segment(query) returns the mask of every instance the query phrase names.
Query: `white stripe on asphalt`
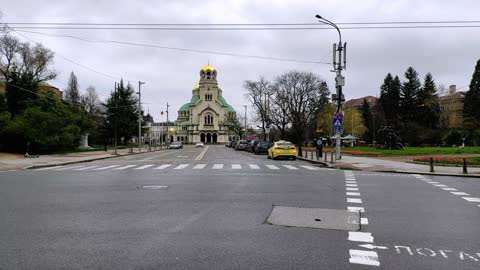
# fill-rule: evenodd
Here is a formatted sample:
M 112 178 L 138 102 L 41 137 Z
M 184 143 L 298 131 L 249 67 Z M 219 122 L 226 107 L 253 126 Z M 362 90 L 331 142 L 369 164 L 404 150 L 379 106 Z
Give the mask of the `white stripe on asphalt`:
M 434 186 L 439 187 L 447 188 L 449 186 L 442 184 L 434 184 Z
M 348 191 L 359 191 L 359 189 L 358 188 L 348 187 L 345 189 Z
M 53 169 L 59 171 L 71 169 L 77 168 L 84 167 L 84 165 L 78 165 L 78 166 L 62 167 L 57 169 Z
M 126 169 L 137 166 L 135 165 L 127 165 L 120 167 L 112 169 L 115 170 L 122 170 Z
M 353 264 L 358 264 L 374 266 L 380 266 L 380 264 L 377 252 L 373 251 L 360 250 L 356 250 L 350 249 L 349 252 L 350 255 L 349 262 Z
M 250 169 L 260 169 L 260 167 L 258 165 L 254 164 L 249 164 Z
M 192 168 L 194 169 L 201 169 L 205 168 L 206 164 L 197 164 L 197 165 Z
M 105 170 L 121 166 L 122 165 L 109 165 L 111 166 L 102 167 L 94 169 L 94 171 L 103 170 Z
M 62 168 L 67 166 L 65 165 L 63 166 L 58 166 L 46 167 L 42 168 L 34 169 L 34 171 L 39 171 L 46 170 L 57 169 Z
M 470 202 L 480 202 L 480 198 L 470 197 L 461 197 L 464 199 Z
M 368 225 L 368 218 L 361 218 L 361 222 L 359 222 L 363 225 Z
M 362 242 L 373 243 L 374 239 L 374 238 L 370 232 L 353 232 L 349 231 L 348 241 Z
M 301 165 L 301 167 L 302 167 L 309 170 L 318 170 L 321 168 L 317 168 L 312 166 L 305 165 Z
M 443 190 L 448 191 L 457 191 L 457 189 L 453 188 L 442 188 Z
M 358 185 L 356 184 L 346 184 L 347 187 L 358 187 Z
M 425 183 L 434 184 L 439 184 L 439 182 L 431 181 Z
M 284 167 L 290 170 L 297 170 L 299 169 L 291 165 L 281 165 Z
M 215 169 L 222 169 L 224 165 L 222 164 L 214 164 L 212 168 Z
M 153 166 L 155 166 L 151 164 L 149 165 L 144 165 L 137 168 L 134 169 L 136 170 L 142 170 Z
M 469 196 L 471 195 L 464 192 L 449 192 L 454 195 L 465 196 Z
M 346 195 L 349 196 L 360 196 L 362 195 L 358 192 L 346 192 Z
M 87 170 L 99 167 L 100 166 L 91 166 L 87 167 L 75 169 L 73 170 L 80 171 Z
M 242 168 L 240 164 L 232 164 L 231 167 L 232 165 L 232 169 L 241 169 Z
M 188 164 L 181 164 L 179 165 L 173 169 L 177 170 L 184 169 L 190 165 Z
M 155 158 L 167 155 L 174 153 L 176 153 L 176 151 L 172 151 L 165 153 L 151 157 L 140 160 L 141 161 L 145 161 L 155 159 Z
M 363 201 L 359 198 L 347 198 L 347 203 L 357 203 L 361 204 L 362 202 Z
M 346 184 L 355 184 L 358 182 L 354 181 L 349 180 L 351 181 L 346 181 Z
M 264 165 L 270 169 L 275 170 L 279 169 L 277 166 L 273 165 Z
M 359 212 L 359 211 L 363 213 L 364 211 L 365 213 L 365 211 L 364 207 L 358 207 L 348 206 L 347 209 L 349 211 L 355 212 Z
M 162 170 L 172 165 L 173 164 L 162 164 L 164 165 L 160 165 L 160 166 L 155 168 L 155 169 L 160 170 Z

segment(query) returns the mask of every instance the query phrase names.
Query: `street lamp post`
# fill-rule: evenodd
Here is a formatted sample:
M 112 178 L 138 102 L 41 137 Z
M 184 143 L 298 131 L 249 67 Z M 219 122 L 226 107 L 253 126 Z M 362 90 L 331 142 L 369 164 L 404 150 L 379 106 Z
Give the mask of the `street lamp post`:
M 244 138 L 242 139 L 246 139 L 247 124 L 247 105 L 244 105 L 245 111 L 245 127 Z
M 342 91 L 342 88 L 345 84 L 345 79 L 341 73 L 344 68 L 345 70 L 346 62 L 346 43 L 342 44 L 342 38 L 340 30 L 336 24 L 326 19 L 319 15 L 314 16 L 322 23 L 334 27 L 337 31 L 339 35 L 339 40 L 338 47 L 335 43 L 333 46 L 333 62 L 334 70 L 332 71 L 336 73 L 335 81 L 336 83 L 336 95 L 332 99 L 337 101 L 337 116 L 343 114 L 341 109 L 344 99 Z M 341 133 L 336 133 L 336 160 L 340 159 L 340 144 L 341 140 L 340 137 Z M 344 54 L 343 61 L 343 67 L 342 64 L 342 50 Z M 337 60 L 336 53 L 338 50 L 338 63 Z
M 139 152 L 141 152 L 141 116 L 141 85 L 146 83 L 144 82 L 138 81 L 139 86 L 138 93 L 139 97 L 138 102 L 138 141 L 139 139 L 138 144 Z

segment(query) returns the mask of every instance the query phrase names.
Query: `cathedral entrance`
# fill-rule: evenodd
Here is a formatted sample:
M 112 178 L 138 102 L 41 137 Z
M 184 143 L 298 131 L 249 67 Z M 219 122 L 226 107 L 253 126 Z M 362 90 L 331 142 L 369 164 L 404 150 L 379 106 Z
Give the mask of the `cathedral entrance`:
M 217 142 L 217 134 L 215 133 L 214 132 L 212 140 L 214 144 L 215 143 Z
M 212 135 L 209 133 L 207 133 L 207 134 L 206 140 L 207 138 L 206 142 L 208 143 L 211 143 L 212 141 Z
M 201 138 L 201 142 L 205 143 L 206 142 L 205 138 L 205 134 L 203 133 L 201 133 L 200 138 Z

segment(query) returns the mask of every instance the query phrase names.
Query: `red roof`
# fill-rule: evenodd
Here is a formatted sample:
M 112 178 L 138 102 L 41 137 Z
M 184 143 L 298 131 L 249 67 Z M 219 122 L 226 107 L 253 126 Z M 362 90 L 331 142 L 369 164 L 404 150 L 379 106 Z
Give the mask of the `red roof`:
M 363 101 L 365 98 L 371 107 L 374 105 L 378 102 L 378 98 L 373 96 L 366 96 L 364 97 L 363 97 L 355 99 L 351 99 L 345 102 L 343 106 L 344 106 L 345 110 L 347 108 L 355 107 L 358 108 L 362 106 L 363 102 Z

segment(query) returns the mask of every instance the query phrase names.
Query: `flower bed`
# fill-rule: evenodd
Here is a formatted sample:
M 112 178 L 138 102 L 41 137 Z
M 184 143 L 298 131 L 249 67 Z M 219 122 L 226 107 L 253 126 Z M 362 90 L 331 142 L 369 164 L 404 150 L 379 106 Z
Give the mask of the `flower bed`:
M 432 156 L 434 164 L 438 164 L 457 165 L 462 165 L 463 163 L 463 158 L 459 157 L 438 156 Z M 429 163 L 431 157 L 429 156 L 423 156 L 414 158 L 415 163 L 416 162 L 423 163 Z M 480 165 L 480 158 L 466 158 L 467 165 Z
M 355 150 L 341 149 L 341 153 L 346 154 L 354 155 L 373 156 L 378 156 L 382 154 L 379 152 L 370 152 L 358 150 Z M 301 151 L 315 151 L 316 149 L 317 148 L 309 147 L 305 147 L 301 149 L 303 150 Z M 335 151 L 335 149 L 333 148 L 323 148 L 323 151 L 326 152 L 330 153 Z

